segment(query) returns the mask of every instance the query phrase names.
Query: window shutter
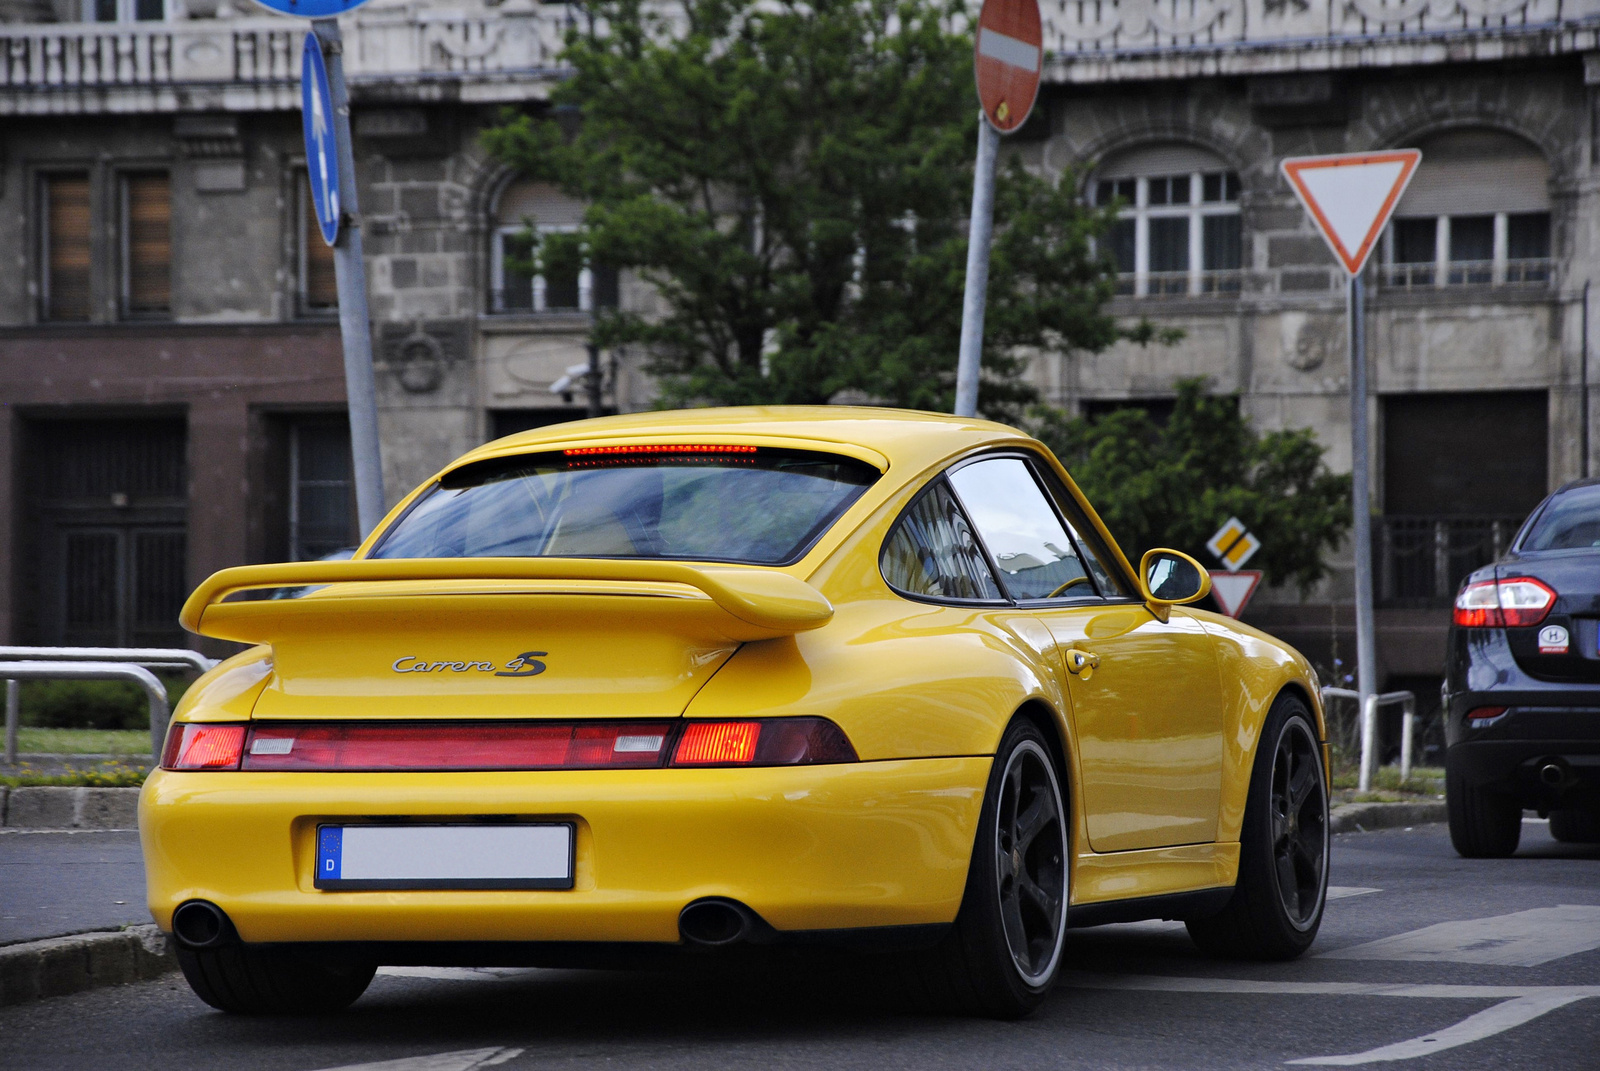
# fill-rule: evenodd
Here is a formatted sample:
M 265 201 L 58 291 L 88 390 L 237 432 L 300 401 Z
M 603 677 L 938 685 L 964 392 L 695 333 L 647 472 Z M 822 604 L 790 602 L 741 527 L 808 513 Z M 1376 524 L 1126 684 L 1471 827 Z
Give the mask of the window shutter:
M 127 175 L 124 187 L 124 227 L 126 312 L 131 315 L 160 315 L 169 312 L 171 299 L 171 205 L 169 176 L 163 173 Z
M 90 319 L 90 182 L 86 174 L 48 176 L 43 181 L 41 195 L 43 203 L 46 284 L 43 319 L 59 321 L 84 321 Z
M 300 198 L 303 207 L 302 216 L 301 239 L 303 254 L 303 301 L 307 309 L 337 309 L 338 300 L 333 251 L 323 240 L 306 176 L 302 173 L 300 184 Z

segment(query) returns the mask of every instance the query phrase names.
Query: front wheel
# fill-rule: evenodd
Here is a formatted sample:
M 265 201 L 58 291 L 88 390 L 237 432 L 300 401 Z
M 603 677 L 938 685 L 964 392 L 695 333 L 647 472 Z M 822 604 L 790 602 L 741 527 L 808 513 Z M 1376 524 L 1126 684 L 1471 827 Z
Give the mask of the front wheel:
M 1276 701 L 1266 720 L 1254 764 L 1242 827 L 1238 878 L 1231 899 L 1218 915 L 1186 921 L 1189 933 L 1197 945 L 1209 954 L 1241 959 L 1285 960 L 1297 957 L 1311 945 L 1320 926 L 1325 905 L 1330 843 L 1327 784 L 1321 750 L 1308 708 L 1299 698 L 1287 693 Z
M 955 925 L 919 972 L 939 1002 L 960 1010 L 1005 1019 L 1021 1018 L 1037 1007 L 1053 984 L 1059 967 L 1066 926 L 1068 891 L 1068 816 L 1055 761 L 1044 735 L 1030 722 L 1018 718 L 1005 733 L 991 769 L 964 897 Z

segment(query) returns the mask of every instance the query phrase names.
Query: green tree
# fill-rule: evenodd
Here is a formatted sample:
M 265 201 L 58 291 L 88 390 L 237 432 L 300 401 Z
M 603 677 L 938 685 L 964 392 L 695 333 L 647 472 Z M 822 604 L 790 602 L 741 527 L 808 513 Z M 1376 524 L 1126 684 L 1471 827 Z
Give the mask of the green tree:
M 1128 408 L 1094 419 L 1069 417 L 1060 409 L 1035 409 L 1036 434 L 1058 454 L 1135 565 L 1147 549 L 1162 545 L 1187 552 L 1208 565 L 1212 559 L 1204 544 L 1225 520 L 1237 515 L 1263 544 L 1248 566 L 1263 569 L 1268 584 L 1295 584 L 1303 592 L 1327 574 L 1326 554 L 1340 544 L 1351 524 L 1351 479 L 1328 471 L 1322 448 L 1309 428 L 1257 433 L 1239 411 L 1238 396 L 1208 394 L 1204 380 L 1180 381 L 1174 412 L 1163 428 L 1142 409 Z
M 962 0 L 928 3 L 875 0 L 687 0 L 670 20 L 632 0 L 595 0 L 568 35 L 562 60 L 574 73 L 556 89 L 550 112 L 512 115 L 484 136 L 488 151 L 530 176 L 553 182 L 589 205 L 579 234 L 547 237 L 534 257 L 545 265 L 582 256 L 639 272 L 659 297 L 651 314 L 608 311 L 597 317 L 594 340 L 603 346 L 642 345 L 670 403 L 820 403 L 847 389 L 899 406 L 947 411 L 953 399 L 977 115 L 970 35 L 952 30 Z M 1016 419 L 1036 394 L 1021 378 L 1025 347 L 1096 352 L 1121 337 L 1154 338 L 1148 324 L 1123 332 L 1100 309 L 1112 292 L 1112 266 L 1091 241 L 1109 222 L 1110 210 L 1084 207 L 1069 175 L 1051 184 L 1011 160 L 999 179 L 984 356 L 983 406 L 989 415 Z

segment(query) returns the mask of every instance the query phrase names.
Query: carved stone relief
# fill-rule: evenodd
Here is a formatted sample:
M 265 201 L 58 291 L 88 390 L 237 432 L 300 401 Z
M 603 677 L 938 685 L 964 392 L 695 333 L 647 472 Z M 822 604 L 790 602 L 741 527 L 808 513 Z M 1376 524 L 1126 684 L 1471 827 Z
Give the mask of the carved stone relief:
M 452 366 L 465 357 L 468 347 L 468 326 L 462 321 L 417 322 L 412 323 L 384 324 L 382 341 L 383 369 L 392 375 L 405 392 L 413 394 L 428 394 L 438 390 Z

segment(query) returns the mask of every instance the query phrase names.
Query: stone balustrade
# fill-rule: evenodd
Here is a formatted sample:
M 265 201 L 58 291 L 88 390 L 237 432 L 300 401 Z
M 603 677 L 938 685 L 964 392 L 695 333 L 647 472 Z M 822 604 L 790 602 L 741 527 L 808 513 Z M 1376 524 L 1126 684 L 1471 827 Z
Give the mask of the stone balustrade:
M 1048 80 L 1073 82 L 1226 73 L 1263 73 L 1458 61 L 1600 49 L 1600 0 L 1041 0 Z M 294 105 L 286 90 L 298 79 L 301 20 L 262 15 L 239 18 L 116 24 L 12 24 L 0 26 L 0 114 L 142 109 L 152 102 L 123 99 L 106 90 L 195 86 L 272 88 L 284 107 Z M 447 79 L 498 84 L 500 99 L 542 95 L 556 71 L 563 29 L 571 15 L 564 4 L 521 3 L 496 9 L 437 10 L 410 4 L 370 7 L 345 18 L 346 68 L 353 84 Z M 261 106 L 260 92 L 206 101 L 209 107 Z M 179 110 L 200 99 L 191 94 L 166 99 L 165 110 Z
M 305 21 L 264 15 L 258 17 L 141 23 L 31 24 L 0 26 L 0 114 L 11 114 L 138 109 L 150 104 L 137 93 L 117 92 L 212 87 L 225 97 L 227 89 L 287 89 L 298 84 Z M 346 71 L 352 83 L 452 78 L 467 81 L 521 76 L 522 91 L 509 93 L 508 100 L 547 83 L 557 63 L 566 14 L 564 5 L 548 5 L 536 9 L 505 13 L 464 13 L 381 10 L 344 19 Z M 235 96 L 240 105 L 260 106 L 260 94 Z M 177 110 L 196 95 L 171 98 Z

